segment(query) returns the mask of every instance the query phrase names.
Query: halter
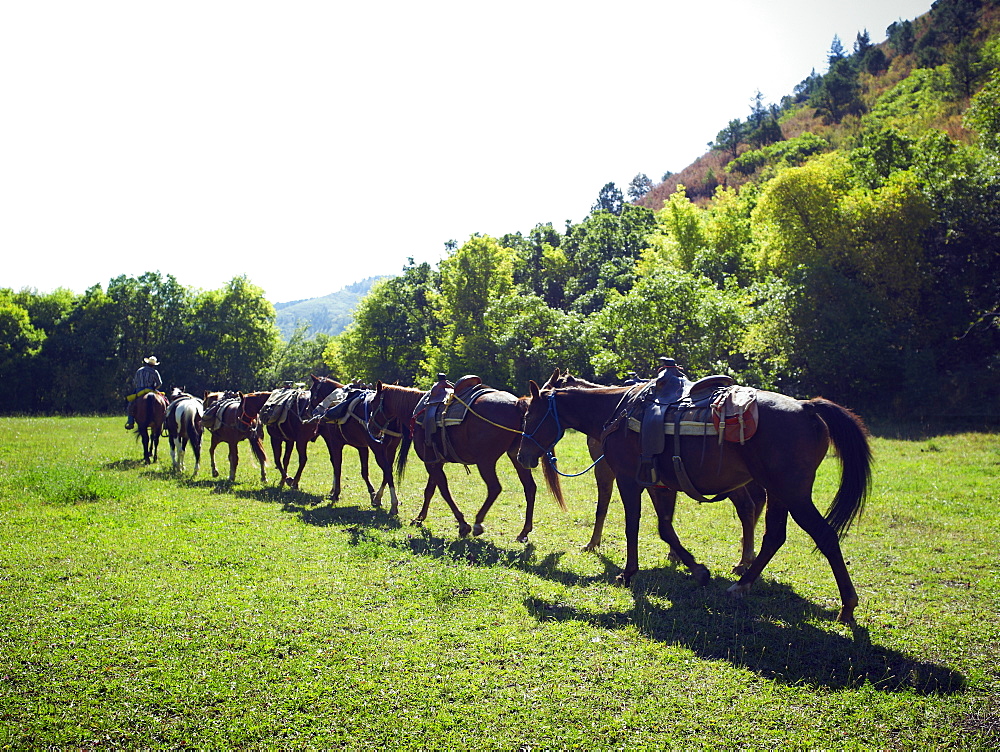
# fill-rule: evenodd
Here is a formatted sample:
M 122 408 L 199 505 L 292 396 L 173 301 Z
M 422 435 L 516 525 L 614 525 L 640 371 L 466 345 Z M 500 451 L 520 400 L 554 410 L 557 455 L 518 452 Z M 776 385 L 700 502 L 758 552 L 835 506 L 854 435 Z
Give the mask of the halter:
M 563 437 L 565 432 L 558 414 L 556 402 L 556 391 L 551 391 L 547 399 L 548 404 L 546 413 L 530 435 L 522 431 L 522 437 L 531 440 L 542 450 L 553 470 L 562 477 L 577 477 L 590 471 L 604 456 L 603 454 L 584 470 L 574 474 L 560 472 L 556 466 L 557 460 L 554 453 L 555 446 Z M 547 449 L 541 445 L 534 436 L 544 423 L 551 414 L 556 425 L 557 436 Z

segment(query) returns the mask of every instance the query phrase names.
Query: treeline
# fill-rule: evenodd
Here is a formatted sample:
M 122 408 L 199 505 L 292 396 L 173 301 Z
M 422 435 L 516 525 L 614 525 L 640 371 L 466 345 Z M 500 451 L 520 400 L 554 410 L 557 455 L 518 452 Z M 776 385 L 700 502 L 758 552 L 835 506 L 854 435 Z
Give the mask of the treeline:
M 282 343 L 271 304 L 242 276 L 217 292 L 192 291 L 157 273 L 115 280 L 82 294 L 0 290 L 0 411 L 90 412 L 116 409 L 141 358 L 156 354 L 167 382 L 189 387 L 258 389 L 316 374 L 426 386 L 442 371 L 454 378 L 474 372 L 495 386 L 524 394 L 528 379 L 544 379 L 556 365 L 593 380 L 615 382 L 631 371 L 650 376 L 660 354 L 675 357 L 693 377 L 723 371 L 745 383 L 801 397 L 821 395 L 872 414 L 997 416 L 996 388 L 1000 381 L 1000 305 L 1000 50 L 998 2 L 940 0 L 920 20 L 894 23 L 880 46 L 860 32 L 851 53 L 835 38 L 827 74 L 813 74 L 776 108 L 754 98 L 747 119 L 733 119 L 713 144 L 718 172 L 700 179 L 698 192 L 673 183 L 665 196 L 642 175 L 628 187 L 630 203 L 613 183 L 605 185 L 584 221 L 450 244 L 439 265 L 409 263 L 399 276 L 379 282 L 359 304 L 352 325 L 338 337 L 305 338 L 303 328 Z
M 659 354 L 674 356 L 695 376 L 724 371 L 747 383 L 800 396 L 821 395 L 868 411 L 915 415 L 997 415 L 995 390 L 1000 381 L 1000 332 L 988 314 L 1000 305 L 1000 40 L 993 34 L 997 4 L 972 0 L 939 1 L 926 18 L 891 25 L 888 42 L 876 46 L 861 32 L 851 54 L 835 38 L 827 74 L 808 78 L 792 100 L 772 109 L 755 99 L 747 121 L 733 120 L 714 145 L 729 152 L 725 176 L 708 200 L 692 201 L 681 185 L 655 210 L 627 202 L 613 183 L 604 187 L 589 217 L 560 231 L 549 224 L 498 238 L 476 236 L 450 252 L 437 268 L 411 263 L 399 277 L 380 283 L 360 304 L 351 327 L 328 345 L 325 358 L 338 375 L 425 385 L 440 371 L 455 377 L 470 372 L 519 393 L 557 365 L 608 383 L 632 370 L 649 375 Z M 647 183 L 640 174 L 628 191 Z
M 165 382 L 199 393 L 206 389 L 256 389 L 324 367 L 319 360 L 327 338 L 304 341 L 300 335 L 283 344 L 276 327 L 274 308 L 245 277 L 236 277 L 220 290 L 202 291 L 184 287 L 172 276 L 151 272 L 137 278 L 121 276 L 111 280 L 105 289 L 98 284 L 80 295 L 61 289 L 43 295 L 33 290 L 0 289 L 0 411 L 7 413 L 98 413 L 124 409 L 124 395 L 131 391 L 132 376 L 146 356 L 157 355 Z

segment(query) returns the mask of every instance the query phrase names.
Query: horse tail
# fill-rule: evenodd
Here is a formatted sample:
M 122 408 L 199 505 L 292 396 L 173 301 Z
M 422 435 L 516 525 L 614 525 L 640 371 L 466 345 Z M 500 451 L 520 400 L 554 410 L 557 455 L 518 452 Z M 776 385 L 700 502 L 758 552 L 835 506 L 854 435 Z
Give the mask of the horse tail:
M 412 435 L 408 428 L 404 426 L 402 430 L 402 437 L 398 449 L 398 453 L 396 459 L 396 473 L 397 483 L 401 483 L 403 479 L 410 447 L 412 443 Z
M 861 418 L 848 409 L 823 398 L 814 398 L 804 404 L 828 426 L 830 438 L 842 465 L 841 483 L 825 518 L 839 537 L 846 533 L 855 519 L 862 513 L 870 489 L 873 457 L 867 430 Z
M 266 466 L 267 462 L 266 452 L 263 445 L 262 436 L 255 431 L 253 431 L 248 438 L 252 453 L 262 466 Z
M 563 512 L 568 511 L 561 487 L 560 477 L 553 465 L 546 456 L 543 456 L 541 461 L 543 473 L 543 476 L 550 491 L 558 503 Z

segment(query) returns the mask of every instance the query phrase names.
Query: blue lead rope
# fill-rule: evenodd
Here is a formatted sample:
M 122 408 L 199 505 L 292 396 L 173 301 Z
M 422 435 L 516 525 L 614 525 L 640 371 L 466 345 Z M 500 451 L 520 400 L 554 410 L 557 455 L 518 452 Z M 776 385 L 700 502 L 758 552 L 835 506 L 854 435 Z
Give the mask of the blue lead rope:
M 548 397 L 547 413 L 535 428 L 536 432 L 546 418 L 551 414 L 556 425 L 557 431 L 557 437 L 548 450 L 544 450 L 549 463 L 553 470 L 559 475 L 563 477 L 578 477 L 588 472 L 592 469 L 604 458 L 603 454 L 598 458 L 588 467 L 579 473 L 572 474 L 560 472 L 556 465 L 557 460 L 554 454 L 554 447 L 564 435 L 564 430 L 561 424 L 556 407 L 554 391 Z M 534 438 L 533 434 L 527 434 L 522 431 L 522 437 L 529 439 L 535 443 L 538 447 L 544 449 L 540 443 Z
M 587 468 L 580 472 L 572 474 L 559 471 L 556 465 L 557 460 L 553 452 L 550 449 L 546 454 L 550 464 L 554 471 L 559 475 L 563 477 L 577 477 L 583 475 L 592 469 L 604 458 L 603 454 L 598 458 Z

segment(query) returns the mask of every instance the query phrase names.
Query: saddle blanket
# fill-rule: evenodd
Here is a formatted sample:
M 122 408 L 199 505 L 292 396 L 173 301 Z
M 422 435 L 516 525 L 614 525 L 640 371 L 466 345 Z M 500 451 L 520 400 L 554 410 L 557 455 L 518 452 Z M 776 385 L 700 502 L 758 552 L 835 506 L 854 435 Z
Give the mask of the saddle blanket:
M 225 397 L 213 403 L 206 409 L 203 418 L 203 427 L 208 430 L 214 431 L 223 427 L 226 425 L 223 419 L 227 407 L 231 405 L 239 405 L 241 401 L 241 397 Z

